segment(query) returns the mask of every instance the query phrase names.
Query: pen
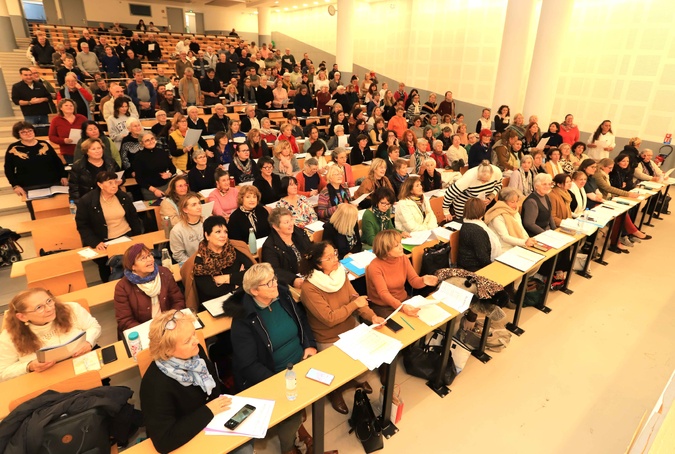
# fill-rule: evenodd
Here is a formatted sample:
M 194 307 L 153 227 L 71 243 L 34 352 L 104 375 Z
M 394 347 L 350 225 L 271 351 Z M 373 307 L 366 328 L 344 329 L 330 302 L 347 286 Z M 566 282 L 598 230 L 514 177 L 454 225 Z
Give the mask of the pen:
M 415 330 L 415 329 L 402 315 L 401 318 L 411 329 Z

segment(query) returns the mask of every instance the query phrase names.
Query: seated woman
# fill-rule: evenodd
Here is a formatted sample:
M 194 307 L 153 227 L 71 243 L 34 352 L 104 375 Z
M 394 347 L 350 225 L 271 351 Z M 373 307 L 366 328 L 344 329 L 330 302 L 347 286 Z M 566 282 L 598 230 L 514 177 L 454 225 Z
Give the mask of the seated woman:
M 101 327 L 94 317 L 78 303 L 70 302 L 60 302 L 47 290 L 40 288 L 30 288 L 19 293 L 10 301 L 8 309 L 4 316 L 5 329 L 0 334 L 0 382 L 32 372 L 42 372 L 52 367 L 56 362 L 39 363 L 36 357 L 37 350 L 45 347 L 56 346 L 84 331 L 86 343 L 72 356 L 80 356 L 92 350 L 101 334 Z
M 257 188 L 261 196 L 260 204 L 265 205 L 276 202 L 281 198 L 281 179 L 279 175 L 274 173 L 274 163 L 272 159 L 267 157 L 263 157 L 258 162 L 260 173 L 253 182 L 253 186 Z
M 442 187 L 442 178 L 440 172 L 436 171 L 437 161 L 433 158 L 426 158 L 423 162 L 420 168 L 420 180 L 422 184 L 423 191 L 426 192 L 441 189 Z
M 122 339 L 123 331 L 148 321 L 169 310 L 180 310 L 185 308 L 185 298 L 177 284 L 170 269 L 157 265 L 151 250 L 140 242 L 129 247 L 123 255 L 124 277 L 115 285 L 114 300 L 115 317 L 117 322 L 118 339 Z
M 233 211 L 228 222 L 230 239 L 248 242 L 250 229 L 253 229 L 256 238 L 260 238 L 267 237 L 270 232 L 270 226 L 268 220 L 269 212 L 264 206 L 260 204 L 261 195 L 257 188 L 253 186 L 245 186 L 240 188 L 237 198 L 238 209 Z
M 149 348 L 152 361 L 141 380 L 140 397 L 147 434 L 158 452 L 170 452 L 184 445 L 204 430 L 208 423 L 218 414 L 230 409 L 231 399 L 222 394 L 216 369 L 200 345 L 195 333 L 194 323 L 195 317 L 179 311 L 167 311 L 154 318 L 149 330 Z M 249 442 L 235 450 L 232 454 L 253 454 L 253 443 Z
M 443 141 L 436 139 L 431 143 L 433 143 L 432 150 L 430 156 L 436 163 L 436 167 L 443 169 L 450 169 L 451 166 L 448 160 L 448 158 L 443 149 Z
M 420 289 L 426 286 L 438 286 L 438 279 L 432 275 L 418 276 L 413 267 L 410 260 L 405 256 L 401 241 L 401 234 L 394 230 L 384 230 L 377 234 L 373 242 L 373 253 L 377 256 L 366 269 L 366 284 L 370 306 L 376 314 L 382 317 L 387 317 L 403 303 L 408 297 L 405 286 L 407 282 L 415 289 Z M 411 316 L 417 316 L 418 308 L 405 304 L 400 310 L 405 314 Z
M 214 145 L 208 149 L 214 154 L 214 159 L 217 165 L 221 166 L 229 164 L 232 162 L 232 156 L 230 152 L 229 141 L 227 133 L 223 131 L 220 131 L 215 134 L 214 139 Z
M 339 335 L 356 327 L 357 322 L 353 314 L 357 313 L 362 318 L 374 324 L 384 323 L 384 319 L 376 315 L 368 306 L 367 296 L 359 296 L 349 280 L 345 269 L 338 259 L 337 252 L 330 243 L 324 241 L 311 246 L 301 263 L 300 270 L 304 278 L 301 294 L 301 300 L 308 313 L 308 321 L 317 343 L 317 351 L 322 351 L 330 347 L 339 339 Z M 330 393 L 329 397 L 332 407 L 341 414 L 348 414 L 349 410 L 343 398 L 343 390 L 354 385 L 365 388 L 366 392 L 373 390 L 367 382 L 360 383 L 355 380 Z
M 257 178 L 260 173 L 259 167 L 254 160 L 250 158 L 250 151 L 248 143 L 242 143 L 237 147 L 232 162 L 228 168 L 229 172 L 235 179 L 235 184 L 239 185 L 239 184 L 252 182 Z
M 521 161 L 520 167 L 512 172 L 509 182 L 509 187 L 517 190 L 526 197 L 533 191 L 533 180 L 536 173 L 532 170 L 533 160 L 532 155 L 523 155 Z
M 336 166 L 342 171 L 343 177 L 343 182 L 349 187 L 354 187 L 356 183 L 353 175 L 351 165 L 347 163 L 349 156 L 348 151 L 341 147 L 339 147 L 332 151 L 332 159 L 331 166 Z M 328 174 L 326 174 L 326 178 L 328 182 Z
M 357 198 L 364 194 L 369 194 L 380 188 L 387 188 L 393 190 L 391 183 L 386 176 L 386 172 L 387 168 L 386 163 L 383 159 L 375 158 L 371 164 L 368 174 L 352 197 Z M 361 208 L 366 208 L 370 207 L 369 200 L 367 204 L 365 199 L 360 205 Z
M 448 160 L 455 171 L 459 171 L 459 169 L 468 165 L 468 153 L 465 147 L 461 145 L 460 136 L 455 133 L 452 137 L 452 143 L 449 147 L 447 151 Z
M 490 229 L 482 219 L 485 214 L 485 203 L 481 200 L 477 198 L 470 198 L 465 205 L 463 225 L 459 232 L 459 236 L 457 262 L 457 266 L 468 271 L 475 272 L 488 265 L 496 259 L 502 252 L 500 238 L 494 231 Z
M 560 163 L 562 167 L 563 172 L 570 175 L 574 172 L 575 168 L 572 162 L 571 157 L 571 145 L 566 143 L 562 143 L 559 148 L 560 152 Z
M 421 167 L 425 159 L 427 159 L 429 156 L 426 151 L 427 141 L 424 139 L 417 139 L 417 146 L 414 152 L 411 156 L 409 163 L 412 168 L 414 173 L 419 175 Z
M 401 188 L 405 182 L 409 178 L 408 169 L 408 161 L 404 159 L 397 159 L 394 163 L 392 173 L 388 176 L 397 199 L 400 197 Z
M 519 211 L 520 199 L 521 195 L 517 189 L 511 187 L 503 188 L 499 195 L 499 199 L 491 209 L 486 212 L 483 218 L 484 222 L 499 238 L 501 249 L 503 253 L 515 246 L 531 247 L 535 244 L 535 240 L 530 238 L 522 223 L 522 221 Z
M 293 125 L 290 123 L 284 123 L 280 129 L 280 133 L 276 140 L 275 147 L 280 142 L 289 142 L 291 146 L 291 150 L 290 154 L 294 155 L 298 153 L 299 149 L 295 138 L 293 134 L 292 135 L 293 129 Z
M 168 153 L 156 139 L 152 133 L 144 133 L 141 138 L 141 142 L 143 147 L 138 153 L 134 161 L 134 165 L 133 169 L 137 182 L 140 187 L 144 200 L 151 200 L 162 197 L 168 186 L 168 181 L 176 173 L 176 169 Z
M 188 174 L 183 174 L 174 177 L 170 180 L 166 191 L 165 196 L 160 205 L 160 218 L 169 217 L 172 226 L 175 226 L 180 220 L 178 205 L 182 197 L 186 195 L 189 191 Z
M 237 203 L 238 191 L 237 187 L 231 187 L 230 182 L 230 178 L 228 172 L 219 167 L 215 170 L 216 189 L 210 193 L 207 202 L 214 202 L 213 213 L 215 215 L 222 216 L 228 219 L 231 213 L 238 208 L 238 204 Z
M 547 173 L 545 168 L 544 161 L 544 153 L 541 151 L 537 151 L 531 154 L 533 159 L 533 163 L 532 168 L 535 174 L 543 173 Z
M 664 175 L 659 166 L 652 161 L 653 155 L 653 151 L 650 149 L 643 149 L 640 153 L 640 159 L 634 173 L 634 175 L 637 181 L 645 181 L 662 182 L 664 178 Z M 661 213 L 666 214 L 670 214 L 669 208 L 670 196 L 666 195 L 665 201 L 661 209 Z M 654 202 L 650 202 L 649 213 L 652 213 L 656 207 L 657 198 L 653 198 Z
M 297 173 L 295 176 L 298 186 L 298 194 L 303 196 L 310 197 L 317 195 L 326 185 L 326 181 L 323 175 L 319 171 L 319 164 L 316 158 L 312 157 L 305 160 L 302 172 Z M 322 170 L 326 173 L 328 169 L 327 167 Z
M 238 293 L 223 304 L 225 314 L 232 317 L 231 340 L 234 353 L 232 363 L 235 382 L 240 390 L 244 390 L 265 380 L 286 369 L 289 364 L 296 364 L 305 359 L 316 354 L 316 344 L 303 307 L 294 301 L 287 287 L 278 285 L 274 270 L 269 263 L 254 264 L 244 275 L 243 284 L 244 295 Z M 294 444 L 297 432 L 301 425 L 302 417 L 300 411 L 277 424 L 277 433 L 279 437 L 281 452 L 285 454 L 296 452 Z
M 267 143 L 275 143 L 276 139 L 279 134 L 279 130 L 274 129 L 271 127 L 271 123 L 270 118 L 264 117 L 260 120 L 261 128 L 261 136 L 263 140 Z
M 559 148 L 553 148 L 549 150 L 549 159 L 545 165 L 546 172 L 553 178 L 559 174 L 564 173 L 562 163 L 560 160 L 561 154 Z
M 596 181 L 594 177 L 598 167 L 596 161 L 590 158 L 584 160 L 579 166 L 578 170 L 585 173 L 587 177 L 587 181 L 584 187 L 584 191 L 587 197 L 587 206 L 591 209 L 605 201 L 599 189 Z
M 96 186 L 96 175 L 102 171 L 119 172 L 120 168 L 115 162 L 104 156 L 103 147 L 103 142 L 99 139 L 89 139 L 82 143 L 82 150 L 85 156 L 73 164 L 70 172 L 69 181 L 69 199 L 76 201 L 87 193 L 93 190 Z M 123 184 L 122 180 L 118 180 L 118 184 Z
M 358 222 L 358 211 L 357 207 L 349 203 L 343 203 L 338 206 L 335 212 L 331 216 L 329 222 L 324 223 L 323 241 L 327 241 L 334 245 L 340 260 L 353 253 L 361 252 L 363 248 L 361 241 Z
M 570 160 L 575 168 L 578 168 L 581 163 L 585 160 L 590 158 L 585 154 L 587 148 L 585 142 L 578 141 L 573 144 L 571 148 L 572 151 L 570 155 Z
M 280 284 L 290 287 L 294 287 L 299 290 L 303 282 L 302 278 L 298 277 L 298 270 L 301 257 L 309 251 L 311 243 L 306 233 L 294 224 L 291 211 L 284 208 L 274 208 L 270 214 L 268 220 L 272 228 L 270 234 L 262 246 L 261 260 L 270 264 L 273 268 Z
M 179 222 L 171 229 L 170 238 L 170 247 L 172 254 L 173 260 L 182 265 L 190 257 L 197 252 L 198 246 L 203 237 L 203 230 L 202 207 L 198 193 L 189 192 L 179 200 L 178 209 L 180 218 Z
M 550 155 L 550 151 L 555 148 L 558 148 L 563 142 L 563 137 L 559 134 L 560 128 L 560 124 L 557 122 L 551 122 L 547 132 L 541 135 L 541 138 L 547 138 L 549 139 L 547 143 L 544 147 L 545 153 Z
M 123 191 L 119 191 L 117 176 L 114 172 L 99 172 L 96 177 L 97 187 L 79 199 L 75 218 L 77 229 L 82 241 L 83 246 L 92 248 L 99 252 L 104 252 L 106 248 L 105 242 L 123 236 L 134 236 L 142 233 L 142 225 L 130 195 Z M 97 263 L 102 281 L 107 282 L 112 272 L 107 264 L 107 257 L 93 260 Z
M 587 207 L 587 201 L 588 199 L 584 188 L 587 182 L 587 177 L 586 173 L 577 170 L 572 175 L 572 184 L 570 188 L 570 193 L 572 197 L 570 206 L 572 213 L 572 217 L 576 218 L 583 214 Z
M 172 122 L 174 129 L 169 135 L 168 142 L 168 148 L 173 162 L 176 167 L 185 173 L 192 165 L 189 161 L 189 157 L 192 152 L 197 149 L 207 150 L 208 146 L 203 138 L 200 137 L 198 142 L 193 145 L 185 146 L 184 143 L 188 130 L 188 118 L 180 114 L 176 114 Z
M 231 293 L 242 284 L 244 272 L 255 263 L 253 257 L 235 247 L 228 237 L 227 221 L 221 216 L 211 216 L 203 222 L 204 238 L 199 243 L 194 263 L 194 279 L 200 303 Z
M 361 238 L 363 243 L 368 245 L 372 245 L 376 234 L 381 231 L 395 228 L 392 216 L 392 207 L 396 200 L 393 190 L 382 187 L 373 191 L 370 197 L 371 201 L 371 208 L 364 211 L 362 222 L 362 234 Z M 405 238 L 411 235 L 407 232 L 403 232 L 401 236 Z
M 325 175 L 327 168 L 328 164 L 325 157 L 326 149 L 326 143 L 322 140 L 318 140 L 310 145 L 306 152 L 310 155 L 310 159 L 314 158 L 317 162 L 317 169 L 320 175 Z M 306 164 L 308 159 L 305 159 L 305 166 Z
M 570 189 L 572 185 L 571 177 L 564 173 L 562 173 L 555 176 L 553 179 L 554 186 L 549 194 L 549 199 L 551 203 L 551 213 L 556 227 L 560 227 L 562 220 L 572 218 L 572 212 L 571 208 L 572 196 L 570 192 Z
M 211 189 L 215 187 L 215 181 L 214 174 L 216 169 L 216 165 L 208 162 L 208 158 L 205 150 L 200 148 L 193 150 L 191 156 L 194 164 L 188 174 L 188 178 L 190 189 L 194 192 L 198 192 L 205 189 Z
M 349 204 L 352 200 L 349 189 L 344 183 L 344 173 L 337 164 L 329 167 L 327 175 L 327 186 L 320 192 L 316 211 L 320 220 L 327 222 L 341 204 Z
M 306 197 L 298 194 L 298 183 L 295 178 L 286 176 L 282 178 L 281 187 L 282 198 L 277 202 L 277 206 L 288 210 L 292 214 L 292 218 L 294 225 L 301 229 L 319 219 L 313 207 L 308 202 Z
M 88 139 L 99 139 L 102 141 L 104 148 L 104 156 L 114 161 L 122 168 L 122 161 L 118 150 L 112 140 L 101 132 L 99 125 L 95 122 L 91 121 L 87 121 L 82 124 L 81 131 L 81 138 L 77 143 L 74 150 L 74 162 L 82 158 L 81 143 Z
M 401 188 L 395 214 L 395 225 L 398 230 L 409 232 L 428 230 L 438 227 L 436 216 L 431 208 L 429 200 L 424 195 L 424 191 L 419 177 L 413 176 L 407 179 L 403 184 Z
M 250 152 L 250 157 L 254 159 L 258 159 L 264 156 L 272 156 L 271 152 L 266 142 L 262 137 L 261 133 L 259 129 L 253 128 L 248 132 L 246 144 L 248 145 Z
M 397 136 L 395 131 L 387 130 L 383 137 L 383 142 L 379 144 L 375 156 L 386 160 L 390 153 L 390 147 L 396 147 L 397 151 L 396 159 L 400 154 L 400 147 Z
M 273 156 L 274 174 L 281 176 L 292 176 L 299 172 L 300 168 L 296 158 L 292 151 L 290 143 L 287 141 L 278 141 L 273 148 Z
M 356 138 L 357 142 L 355 146 L 350 150 L 349 155 L 349 162 L 351 166 L 362 164 L 367 161 L 372 161 L 373 157 L 372 151 L 367 143 L 367 136 L 364 134 L 359 134 Z

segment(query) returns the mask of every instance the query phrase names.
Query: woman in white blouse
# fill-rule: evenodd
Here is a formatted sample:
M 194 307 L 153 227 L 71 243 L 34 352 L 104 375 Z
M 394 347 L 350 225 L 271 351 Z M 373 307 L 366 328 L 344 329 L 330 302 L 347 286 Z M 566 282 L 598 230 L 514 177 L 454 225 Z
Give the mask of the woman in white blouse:
M 395 225 L 397 230 L 407 232 L 430 230 L 439 226 L 437 220 L 428 200 L 424 195 L 421 180 L 416 176 L 411 176 L 405 180 L 400 190 L 398 203 L 396 204 L 395 219 Z
M 598 127 L 589 139 L 587 146 L 588 148 L 587 155 L 588 153 L 588 157 L 597 161 L 604 158 L 608 158 L 610 153 L 616 147 L 615 138 L 611 126 L 611 121 L 605 119 Z

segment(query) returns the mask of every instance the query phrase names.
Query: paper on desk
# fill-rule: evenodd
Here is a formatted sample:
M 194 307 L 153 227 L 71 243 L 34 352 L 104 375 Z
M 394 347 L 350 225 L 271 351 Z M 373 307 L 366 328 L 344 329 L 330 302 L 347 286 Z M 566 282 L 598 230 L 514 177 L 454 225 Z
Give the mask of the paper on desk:
M 496 260 L 521 271 L 526 272 L 532 268 L 537 263 L 545 258 L 544 255 L 531 251 L 518 246 L 515 246 L 494 259 Z
M 402 244 L 409 245 L 420 245 L 428 240 L 431 233 L 431 230 L 423 230 L 425 231 L 410 232 L 411 237 L 402 239 Z
M 462 225 L 461 223 L 454 221 L 452 221 L 448 223 L 444 226 L 454 231 L 458 231 L 461 229 Z
M 202 129 L 188 129 L 185 136 L 183 143 L 183 147 L 188 147 L 193 146 L 198 143 L 202 133 Z
M 131 238 L 125 235 L 118 238 L 111 240 L 108 241 L 104 243 L 107 246 L 111 246 L 109 245 L 127 242 L 131 242 L 132 240 Z
M 534 237 L 536 240 L 549 246 L 556 249 L 560 249 L 573 241 L 574 237 L 563 233 L 552 230 L 548 230 L 539 234 Z
M 445 321 L 452 316 L 451 314 L 439 306 L 437 305 L 426 305 L 419 310 L 417 314 L 418 318 L 429 326 L 434 326 L 439 324 Z
M 200 191 L 199 190 L 199 194 L 203 196 L 205 199 L 209 199 L 208 198 L 213 191 L 215 191 L 215 188 L 212 188 L 208 189 L 204 189 Z
M 217 298 L 212 299 L 202 303 L 205 309 L 209 312 L 211 316 L 215 318 L 220 316 L 224 314 L 223 307 L 223 302 L 229 298 L 232 294 L 232 292 Z
M 202 217 L 205 219 L 211 216 L 215 202 L 211 201 L 213 202 L 207 202 L 202 205 Z
M 315 232 L 324 230 L 324 222 L 320 221 L 316 221 L 305 225 L 305 229 L 309 230 L 310 231 Z
M 88 247 L 77 252 L 82 257 L 86 259 L 90 259 L 98 256 L 99 254 L 93 249 L 89 247 Z
M 148 208 L 144 201 L 140 200 L 142 201 L 137 201 L 133 202 L 133 204 L 136 210 L 139 211 L 146 211 Z
M 352 358 L 360 361 L 371 370 L 375 369 L 384 363 L 391 363 L 403 346 L 400 341 L 371 328 L 363 323 L 353 329 L 339 335 L 340 339 L 334 344 Z
M 69 139 L 71 139 L 72 143 L 76 144 L 81 138 L 81 129 L 76 129 L 74 128 L 69 130 Z
M 646 189 L 635 188 L 628 192 L 637 193 L 643 195 L 653 195 L 657 194 L 657 192 Z
M 439 301 L 430 298 L 426 298 L 420 295 L 417 295 L 402 302 L 401 306 L 406 304 L 412 306 L 416 308 L 420 308 L 426 306 L 426 305 L 437 304 Z
M 353 264 L 359 268 L 365 269 L 376 257 L 374 253 L 370 250 L 366 250 L 361 252 L 350 255 L 348 258 Z
M 314 207 L 318 205 L 318 201 L 319 197 L 318 195 L 314 195 L 307 198 L 307 202 L 310 206 Z
M 75 376 L 89 371 L 100 370 L 101 368 L 101 363 L 98 356 L 99 351 L 91 351 L 79 357 L 73 358 L 73 364 Z
M 424 193 L 424 196 L 429 199 L 440 196 L 443 190 L 444 189 L 439 189 L 430 191 Z
M 449 241 L 450 237 L 452 233 L 451 231 L 443 227 L 437 227 L 433 229 L 432 228 L 432 232 L 436 237 L 437 239 L 445 241 Z
M 647 189 L 654 191 L 659 191 L 663 185 L 660 183 L 648 181 L 644 181 L 640 183 L 639 184 L 643 186 Z
M 444 281 L 440 285 L 438 290 L 431 295 L 434 299 L 439 301 L 461 313 L 462 313 L 468 309 L 474 295 L 466 290 Z
M 265 438 L 270 421 L 276 401 L 237 396 L 229 396 L 232 400 L 230 409 L 216 415 L 214 417 L 205 428 L 205 435 L 246 436 L 252 438 Z M 247 404 L 254 406 L 257 409 L 233 431 L 228 429 L 224 426 L 226 422 Z

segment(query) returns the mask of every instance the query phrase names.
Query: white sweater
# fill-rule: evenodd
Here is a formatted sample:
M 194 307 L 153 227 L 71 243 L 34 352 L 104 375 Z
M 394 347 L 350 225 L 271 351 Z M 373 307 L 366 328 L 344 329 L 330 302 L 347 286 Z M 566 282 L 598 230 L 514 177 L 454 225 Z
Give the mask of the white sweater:
M 502 252 L 505 252 L 515 246 L 525 247 L 526 239 L 522 239 L 518 237 L 511 236 L 508 231 L 503 215 L 494 218 L 488 226 L 492 231 L 496 233 L 499 238 Z M 514 217 L 521 231 L 527 239 L 529 236 L 523 226 L 519 213 L 516 213 Z
M 29 325 L 31 329 L 42 342 L 42 347 L 55 346 L 64 343 L 83 331 L 87 342 L 94 346 L 101 333 L 101 328 L 97 320 L 78 303 L 66 302 L 65 305 L 70 308 L 73 315 L 71 329 L 66 333 L 57 333 L 52 322 L 43 326 Z M 25 355 L 20 354 L 15 347 L 7 330 L 3 330 L 0 334 L 0 382 L 27 373 L 27 364 L 36 359 L 36 353 Z
M 424 197 L 425 216 L 424 216 L 415 202 L 409 199 L 399 200 L 396 205 L 395 216 L 395 225 L 397 230 L 408 232 L 430 230 L 438 226 L 436 217 L 430 205 L 428 198 Z
M 171 229 L 170 238 L 170 246 L 174 260 L 182 265 L 189 258 L 197 252 L 200 241 L 204 239 L 203 228 L 202 221 L 195 225 L 189 225 L 184 222 L 179 222 Z

